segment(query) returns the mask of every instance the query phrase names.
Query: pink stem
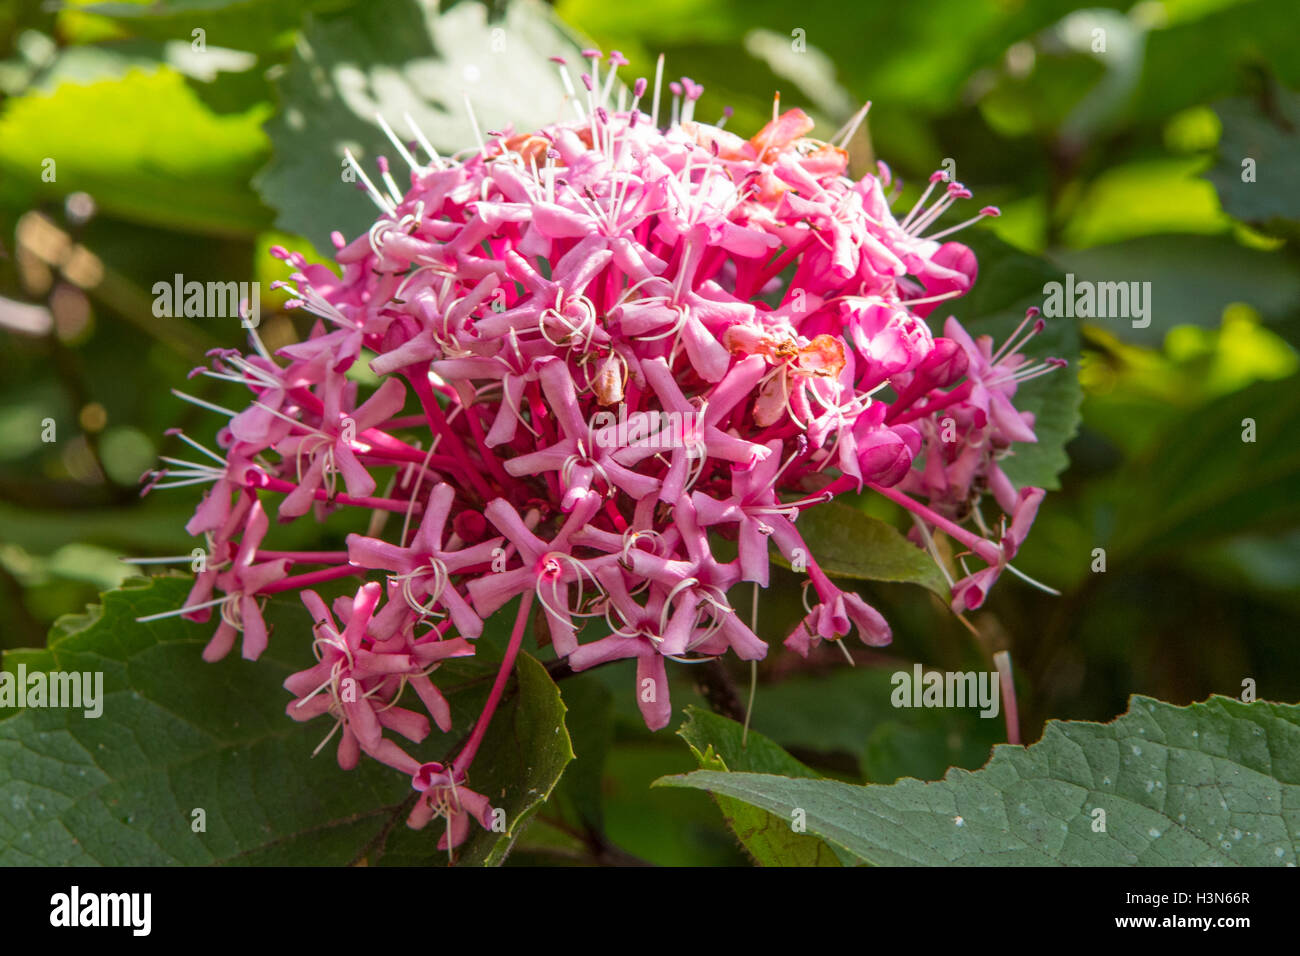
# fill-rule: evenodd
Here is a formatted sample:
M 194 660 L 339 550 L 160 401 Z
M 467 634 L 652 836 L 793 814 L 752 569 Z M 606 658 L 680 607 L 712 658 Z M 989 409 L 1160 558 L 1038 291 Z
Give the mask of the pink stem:
M 323 489 L 316 489 L 312 496 L 317 500 L 339 503 L 345 505 L 355 505 L 365 508 L 403 513 L 410 507 L 418 514 L 424 506 L 419 502 L 412 503 L 395 499 L 371 497 L 354 497 L 344 494 L 337 494 L 332 497 Z M 298 486 L 292 482 L 267 475 L 250 475 L 245 485 L 251 488 L 267 488 L 273 491 L 288 493 L 296 490 Z
M 999 651 L 993 657 L 999 674 L 1008 742 L 1013 745 L 1021 745 L 1021 739 L 1017 703 L 1010 654 L 1006 651 Z
M 943 408 L 948 407 L 967 398 L 973 389 L 973 384 L 969 381 L 923 406 L 907 408 L 898 415 L 888 415 L 886 420 L 890 424 L 900 424 L 909 422 Z M 902 406 L 901 400 L 895 407 Z
M 365 569 L 352 566 L 345 565 L 339 567 L 331 568 L 299 575 L 287 577 L 259 589 L 258 593 L 265 595 L 273 594 L 288 590 L 310 586 L 321 582 L 365 573 Z
M 516 489 L 520 489 L 524 487 L 518 479 L 508 474 L 497 456 L 489 451 L 485 451 L 483 458 L 492 474 L 502 486 Z M 468 422 L 470 430 L 478 447 L 487 450 L 486 437 L 482 423 L 477 415 L 473 413 L 474 409 L 469 409 L 467 414 L 463 413 Z
M 451 447 L 450 451 L 453 458 L 458 458 L 465 463 L 465 467 L 457 475 L 474 486 L 486 502 L 498 497 L 484 480 L 479 470 L 473 463 L 467 450 L 457 434 L 451 429 L 428 381 L 426 366 L 414 370 L 408 369 L 403 372 L 415 392 L 430 423 L 431 427 L 435 427 Z
M 963 544 L 982 559 L 991 565 L 1000 563 L 1002 556 L 1000 549 L 985 539 L 976 535 L 918 502 L 895 488 L 882 486 L 873 482 L 867 482 L 869 487 L 924 519 Z
M 522 596 L 520 606 L 504 657 L 484 708 L 465 746 L 453 762 L 454 767 L 461 772 L 467 771 L 473 761 L 504 690 L 505 685 L 513 667 L 526 627 L 534 596 L 534 591 L 528 591 Z
M 257 550 L 254 557 L 257 562 L 281 559 L 288 559 L 297 563 L 333 564 L 346 563 L 349 559 L 348 552 L 298 551 L 285 551 Z

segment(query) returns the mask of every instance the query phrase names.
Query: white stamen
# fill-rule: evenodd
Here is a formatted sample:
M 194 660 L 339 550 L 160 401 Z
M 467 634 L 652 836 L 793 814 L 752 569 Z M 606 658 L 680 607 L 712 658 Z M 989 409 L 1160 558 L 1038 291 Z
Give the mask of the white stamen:
M 382 115 L 377 114 L 376 118 L 383 131 L 399 154 L 413 171 L 422 167 L 397 136 Z
M 656 67 L 651 121 L 653 128 L 658 129 L 658 124 L 659 108 L 661 88 L 665 59 L 664 54 L 661 53 L 658 58 Z
M 487 158 L 487 154 L 486 143 L 480 130 L 476 115 L 467 91 L 462 91 L 463 99 L 467 114 L 470 121 L 475 141 L 479 144 L 479 148 L 480 154 L 483 158 Z
M 390 215 L 394 213 L 395 209 L 393 205 L 386 197 L 382 195 L 354 157 L 349 149 L 344 148 L 345 159 L 359 178 L 371 199 L 380 210 Z
M 847 148 L 850 142 L 865 118 L 871 106 L 871 101 L 867 101 L 860 109 L 831 139 L 831 143 L 838 145 L 842 148 Z
M 237 413 L 231 410 L 195 397 L 174 388 L 170 390 L 172 394 L 181 399 L 196 405 L 229 417 L 234 417 Z
M 186 606 L 176 609 L 136 618 L 136 623 L 144 623 L 181 615 L 221 604 L 229 600 L 234 595 L 228 595 L 195 605 Z
M 429 156 L 434 167 L 441 170 L 444 165 L 441 157 L 421 129 L 415 122 L 410 113 L 406 112 L 403 117 L 407 124 L 411 128 L 416 139 Z

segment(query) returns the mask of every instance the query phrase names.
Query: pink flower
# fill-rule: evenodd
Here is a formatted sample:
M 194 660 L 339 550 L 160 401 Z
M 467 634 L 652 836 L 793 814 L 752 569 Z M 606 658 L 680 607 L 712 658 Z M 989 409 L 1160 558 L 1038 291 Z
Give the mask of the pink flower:
M 221 607 L 222 622 L 203 652 L 204 660 L 213 661 L 223 658 L 232 647 L 236 634 L 243 632 L 242 657 L 255 661 L 267 647 L 268 635 L 257 594 L 269 585 L 284 578 L 290 562 L 284 559 L 256 562 L 256 552 L 270 524 L 259 501 L 254 500 L 249 511 L 240 545 L 229 569 L 217 575 L 215 584 L 228 597 Z
M 451 576 L 480 565 L 490 565 L 494 552 L 504 539 L 498 538 L 483 541 L 461 549 L 444 549 L 443 541 L 449 514 L 454 503 L 455 493 L 450 485 L 442 483 L 431 491 L 419 529 L 407 548 L 373 538 L 351 533 L 347 540 L 350 563 L 366 568 L 392 571 L 408 606 L 423 617 L 439 605 L 447 610 L 459 633 L 469 638 L 477 638 L 482 632 L 482 621 L 450 582 Z
M 471 820 L 475 820 L 486 830 L 491 830 L 493 823 L 493 809 L 486 797 L 468 788 L 463 772 L 451 770 L 436 762 L 419 765 L 412 778 L 413 788 L 422 794 L 408 817 L 408 825 L 414 829 L 421 829 L 435 818 L 440 817 L 446 820 L 446 830 L 437 843 L 438 850 L 449 850 L 458 846 L 468 838 Z
M 382 733 L 389 728 L 417 743 L 429 735 L 429 719 L 400 706 L 379 692 L 390 676 L 416 674 L 423 668 L 408 653 L 379 652 L 367 630 L 380 596 L 380 585 L 372 583 L 361 586 L 353 600 L 339 599 L 334 608 L 346 624 L 341 632 L 328 608 L 315 591 L 304 590 L 301 597 L 315 619 L 317 665 L 288 677 L 283 685 L 297 698 L 286 708 L 290 717 L 301 722 L 328 713 L 336 720 L 335 730 L 341 730 L 337 761 L 345 770 L 354 767 L 361 751 L 397 769 L 413 774 L 420 765 Z
M 356 497 L 369 496 L 377 484 L 356 455 L 369 449 L 363 439 L 358 440 L 358 434 L 392 417 L 403 406 L 405 389 L 399 380 L 389 379 L 365 402 L 350 410 L 346 407 L 345 382 L 341 374 L 334 372 L 326 376 L 324 407 L 320 424 L 281 439 L 274 448 L 279 454 L 300 464 L 305 456 L 310 462 L 306 472 L 298 474 L 299 484 L 280 505 L 280 514 L 292 517 L 304 514 L 314 500 L 314 492 L 327 483 L 332 495 L 332 482 L 336 474 L 342 476 L 349 495 Z
M 230 420 L 218 432 L 220 454 L 178 434 L 203 460 L 168 459 L 148 487 L 212 483 L 188 530 L 205 536 L 210 561 L 179 613 L 200 621 L 220 605 L 222 621 L 204 656 L 222 657 L 242 628 L 244 656 L 255 659 L 267 645 L 262 600 L 295 588 L 312 614 L 316 665 L 287 679 L 293 719 L 332 718 L 341 766 L 355 766 L 362 752 L 410 776 L 420 796 L 409 821 L 415 828 L 443 816 L 448 849 L 464 841 L 472 819 L 492 825 L 488 800 L 465 785 L 538 601 L 554 653 L 578 670 L 635 658 L 637 704 L 652 729 L 672 722 L 667 663 L 764 658 L 769 646 L 747 614 L 750 584 L 767 587 L 771 546 L 807 575 L 805 617 L 784 644 L 801 655 L 854 631 L 871 647 L 890 642 L 889 624 L 858 595 L 832 584 L 799 529 L 798 515 L 846 493 L 882 494 L 914 517 L 918 545 L 942 532 L 986 564 L 954 587 L 955 609 L 978 607 L 1027 534 L 1043 492 L 1014 486 L 998 462 L 1034 437 L 1032 417 L 1014 407 L 1018 385 L 1057 366 L 1020 355 L 1042 322 L 997 349 L 950 318 L 936 339 L 924 316 L 967 291 L 978 272 L 973 253 L 948 237 L 994 209 L 952 226 L 940 220 L 971 191 L 937 173 L 913 209 L 898 217 L 891 210 L 889 169 L 851 181 L 845 144 L 812 140 L 813 122 L 798 109 L 780 114 L 749 139 L 693 119 L 702 88 L 686 77 L 669 85 L 674 101 L 640 112 L 648 83 L 636 81 L 631 109 L 614 109 L 614 74 L 625 58 L 592 53 L 575 118 L 534 132 L 493 132 L 460 160 L 415 156 L 394 136 L 394 149 L 412 165 L 405 191 L 381 158 L 378 183 L 354 163 L 358 181 L 380 210 L 372 229 L 349 241 L 335 234 L 337 273 L 276 246 L 290 273 L 282 288 L 316 321 L 306 339 L 271 353 L 254 331 L 249 354 L 219 350 L 203 373 L 248 388 L 249 402 L 238 410 L 177 394 Z M 417 742 L 451 726 L 451 709 L 435 682 L 439 666 L 473 652 L 486 620 L 519 601 L 507 651 L 478 718 L 458 753 L 437 763 L 417 762 L 391 735 Z M 347 534 L 345 551 L 278 551 L 266 549 L 272 510 L 282 524 L 311 516 Z M 1011 523 L 994 541 L 980 504 L 988 492 Z M 314 588 L 357 576 L 369 579 L 329 606 Z M 722 540 L 737 541 L 735 558 L 718 560 Z M 378 385 L 359 384 L 363 355 Z
M 1025 487 L 1020 490 L 1014 510 L 1011 525 L 1001 539 L 999 556 L 997 561 L 957 582 L 953 589 L 952 603 L 955 610 L 975 609 L 981 606 L 990 589 L 1000 574 L 1014 557 L 1029 531 L 1045 493 L 1041 488 Z

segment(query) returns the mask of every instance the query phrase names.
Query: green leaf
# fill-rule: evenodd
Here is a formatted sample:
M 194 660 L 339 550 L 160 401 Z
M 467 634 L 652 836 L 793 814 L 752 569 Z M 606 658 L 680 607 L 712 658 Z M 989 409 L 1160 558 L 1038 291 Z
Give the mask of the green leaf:
M 536 0 L 515 0 L 499 21 L 489 21 L 483 4 L 462 2 L 441 13 L 430 0 L 400 0 L 391 3 L 359 5 L 342 18 L 309 20 L 279 86 L 281 109 L 266 127 L 273 145 L 273 161 L 255 179 L 265 202 L 278 211 L 278 227 L 305 236 L 320 249 L 330 249 L 329 232 L 337 229 L 350 238 L 363 232 L 376 218 L 376 209 L 355 182 L 342 179 L 345 147 L 375 180 L 375 156 L 388 156 L 399 184 L 408 183 L 406 167 L 377 124 L 379 113 L 406 142 L 415 136 L 403 117 L 407 111 L 443 156 L 478 146 L 465 106 L 462 90 L 473 104 L 481 131 L 503 130 L 508 123 L 523 131 L 560 119 L 565 95 L 551 55 L 573 56 L 578 49 L 547 7 Z
M 661 732 L 657 736 L 644 731 L 633 739 L 617 740 L 609 754 L 605 788 L 606 837 L 608 841 L 633 856 L 659 866 L 744 866 L 750 861 L 719 816 L 716 804 L 706 793 L 652 788 L 653 781 L 665 775 L 688 772 L 699 765 L 680 742 Z
M 947 585 L 939 568 L 925 552 L 910 542 L 895 528 L 844 502 L 832 501 L 804 511 L 797 523 L 797 529 L 823 570 L 829 575 L 864 580 L 913 583 L 925 587 L 946 600 L 948 596 Z M 783 556 L 775 555 L 774 560 L 788 568 L 790 564 Z
M 1147 31 L 1144 68 L 1133 117 L 1138 129 L 1149 129 L 1178 110 L 1188 108 L 1230 93 L 1241 84 L 1243 67 L 1266 64 L 1290 85 L 1300 84 L 1300 60 L 1291 54 L 1295 11 L 1292 0 L 1246 0 L 1242 2 L 1204 4 L 1189 2 L 1169 26 Z M 1170 4 L 1164 9 L 1172 13 Z
M 1049 721 L 1041 741 L 1027 748 L 999 746 L 986 768 L 975 772 L 955 770 L 935 784 L 906 780 L 887 788 L 761 774 L 702 771 L 658 780 L 656 785 L 705 789 L 749 802 L 787 819 L 796 808 L 805 810 L 808 830 L 876 865 L 1295 865 L 1300 831 L 1300 704 L 1246 703 L 1220 696 L 1184 708 L 1134 695 L 1128 712 L 1108 724 Z
M 283 711 L 288 698 L 280 683 L 294 669 L 279 655 L 289 636 L 281 628 L 264 660 L 254 664 L 235 659 L 205 666 L 199 655 L 209 630 L 173 619 L 138 625 L 134 618 L 181 605 L 190 582 L 172 577 L 107 593 L 102 606 L 51 631 L 47 666 L 60 671 L 103 671 L 103 715 L 93 720 L 78 710 L 48 709 L 0 712 L 0 864 L 153 865 L 231 863 L 347 863 L 402 805 L 410 783 L 378 766 L 342 773 L 329 750 L 313 761 L 309 756 L 324 729 L 292 723 Z M 191 832 L 191 814 L 196 807 L 206 811 L 206 833 Z M 5 653 L 5 670 L 16 670 L 15 655 Z
M 352 0 L 149 0 L 145 2 L 124 2 L 91 3 L 81 9 L 86 13 L 104 17 L 112 21 L 114 26 L 135 36 L 164 40 L 178 40 L 188 45 L 195 41 L 194 30 L 202 29 L 204 46 L 246 50 L 267 50 L 287 45 L 292 32 L 307 11 L 344 8 Z
M 201 102 L 180 74 L 166 67 L 150 73 L 133 68 L 120 78 L 83 85 L 64 84 L 51 94 L 34 93 L 8 101 L 0 121 L 0 201 L 27 205 L 79 191 L 89 192 L 103 211 L 123 218 L 184 231 L 236 236 L 251 236 L 267 224 L 268 213 L 248 186 L 250 177 L 265 157 L 267 144 L 260 127 L 266 110 L 258 105 L 241 114 L 216 115 Z
M 1300 95 L 1280 87 L 1273 87 L 1265 103 L 1241 98 L 1224 101 L 1214 108 L 1223 127 L 1215 166 L 1206 175 L 1218 191 L 1224 209 L 1239 219 L 1275 232 L 1285 231 L 1291 235 L 1300 234 L 1300 196 L 1283 184 L 1294 183 L 1300 174 Z M 1247 181 L 1245 165 L 1249 160 L 1251 174 Z
M 575 759 L 565 772 L 557 792 L 560 801 L 581 826 L 600 832 L 603 828 L 602 786 L 607 755 L 614 739 L 614 701 L 609 689 L 592 675 L 567 678 L 562 694 L 567 710 L 572 716 L 566 721 L 572 740 Z
M 1295 377 L 1258 383 L 1173 419 L 1157 439 L 1129 461 L 1109 481 L 1093 490 L 1097 501 L 1114 509 L 1113 534 L 1105 544 L 1110 555 L 1126 562 L 1147 561 L 1203 542 L 1256 531 L 1276 532 L 1300 522 L 1300 502 L 1295 493 L 1300 474 L 1300 394 Z M 1254 441 L 1242 440 L 1253 427 Z
M 773 774 L 817 780 L 818 775 L 761 734 L 750 731 L 746 740 L 743 726 L 730 719 L 693 707 L 688 707 L 686 721 L 677 733 L 689 744 L 702 769 Z M 810 835 L 794 832 L 789 817 L 783 819 L 736 799 L 715 794 L 715 799 L 730 828 L 757 863 L 764 866 L 840 866 L 840 860 L 828 845 Z
M 1044 0 L 1030 4 L 1009 4 L 995 0 L 934 0 L 925 4 L 804 4 L 795 18 L 786 0 L 750 0 L 744 3 L 718 3 L 711 0 L 663 0 L 654 4 L 612 4 L 598 0 L 562 0 L 556 5 L 566 21 L 580 26 L 604 47 L 621 49 L 632 61 L 631 75 L 653 75 L 655 56 L 665 51 L 668 76 L 689 75 L 706 88 L 697 114 L 711 121 L 728 104 L 737 109 L 729 128 L 749 137 L 770 117 L 772 92 L 781 89 L 783 105 L 818 106 L 814 97 L 802 100 L 773 73 L 761 48 L 755 49 L 749 34 L 760 30 L 783 37 L 789 49 L 797 40 L 808 53 L 819 51 L 837 67 L 839 80 L 860 102 L 870 97 L 879 107 L 898 107 L 913 115 L 925 116 L 950 109 L 980 67 L 996 67 L 1010 45 L 1055 22 L 1078 3 L 1073 0 Z M 961 29 L 935 31 L 934 23 L 955 22 L 960 17 Z M 834 124 L 817 135 L 830 136 Z M 884 157 L 894 163 L 899 157 L 890 153 Z
M 103 715 L 92 719 L 75 709 L 0 710 L 0 865 L 344 864 L 382 859 L 390 842 L 398 859 L 435 859 L 439 831 L 433 824 L 416 834 L 404 825 L 415 795 L 404 776 L 369 759 L 351 772 L 341 771 L 328 744 L 314 760 L 311 753 L 329 728 L 321 721 L 296 724 L 284 712 L 290 697 L 281 685 L 289 674 L 311 663 L 309 621 L 295 595 L 273 598 L 266 610 L 274 630 L 269 649 L 257 663 L 234 658 L 206 665 L 199 655 L 213 627 L 170 618 L 141 624 L 135 618 L 181 606 L 192 581 L 167 577 L 105 593 L 102 606 L 55 624 L 44 651 L 5 652 L 3 670 L 15 672 L 19 663 L 47 670 L 103 672 Z M 522 655 L 517 668 L 518 692 L 508 689 L 474 767 L 472 785 L 506 810 L 508 833 L 478 832 L 462 849 L 463 860 L 497 862 L 571 757 L 558 694 L 541 665 Z M 438 671 L 438 684 L 451 704 L 456 734 L 467 732 L 491 682 L 494 662 L 475 658 L 449 663 Z M 419 759 L 445 759 L 457 739 L 436 733 L 410 752 Z M 196 807 L 206 812 L 206 833 L 190 829 Z
M 1208 165 L 1208 157 L 1199 155 L 1145 158 L 1128 162 L 1103 171 L 1089 183 L 1063 230 L 1064 243 L 1073 248 L 1100 246 L 1144 236 L 1174 233 L 1216 234 L 1226 232 L 1231 226 L 1231 220 L 1223 211 L 1211 185 L 1198 176 Z M 1144 258 L 1141 263 L 1143 269 L 1149 268 Z

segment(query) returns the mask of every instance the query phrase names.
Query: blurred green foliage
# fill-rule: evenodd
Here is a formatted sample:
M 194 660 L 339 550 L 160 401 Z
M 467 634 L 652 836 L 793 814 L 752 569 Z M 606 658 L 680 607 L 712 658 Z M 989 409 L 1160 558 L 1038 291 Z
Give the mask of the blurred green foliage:
M 212 419 L 168 394 L 176 385 L 220 402 L 225 389 L 184 377 L 207 348 L 239 344 L 238 322 L 153 318 L 150 288 L 172 278 L 262 281 L 264 337 L 281 344 L 304 332 L 280 310 L 267 248 L 276 241 L 315 255 L 332 227 L 350 234 L 366 224 L 366 208 L 338 175 L 343 145 L 369 156 L 384 142 L 372 118 L 375 107 L 423 110 L 438 148 L 465 146 L 459 85 L 471 86 L 487 128 L 529 115 L 540 88 L 521 89 L 515 61 L 543 58 L 570 35 L 628 55 L 630 76 L 653 75 L 655 56 L 707 88 L 696 114 L 709 122 L 733 107 L 728 128 L 748 135 L 771 116 L 772 94 L 811 113 L 827 137 L 867 98 L 874 104 L 852 150 L 860 173 L 879 157 L 912 185 L 949 160 L 980 202 L 999 205 L 1004 216 L 965 235 L 982 255 L 981 282 L 951 310 L 962 319 L 1023 310 L 1044 274 L 1152 283 L 1153 321 L 1145 330 L 1106 318 L 1060 329 L 1082 341 L 1083 359 L 1060 379 L 1082 384 L 1082 424 L 1017 566 L 1063 592 L 1055 598 L 1008 578 L 965 630 L 930 592 L 910 585 L 862 585 L 896 629 L 888 651 L 859 652 L 851 671 L 833 647 L 805 662 L 780 653 L 759 665 L 754 726 L 818 771 L 855 782 L 938 777 L 947 766 L 980 767 L 1004 731 L 968 715 L 890 710 L 881 691 L 888 671 L 917 661 L 941 669 L 987 669 L 994 650 L 1012 652 L 1025 741 L 1036 739 L 1046 718 L 1110 719 L 1134 692 L 1181 704 L 1257 681 L 1261 698 L 1300 699 L 1300 270 L 1296 168 L 1300 131 L 1293 0 L 1149 0 L 1084 6 L 1064 0 L 927 0 L 913 3 L 745 0 L 667 0 L 646 4 L 558 0 L 554 22 L 541 3 L 455 4 L 425 37 L 417 0 L 170 0 L 47 5 L 0 0 L 0 597 L 0 648 L 41 647 L 51 623 L 126 577 L 118 557 L 189 554 L 183 526 L 198 491 L 137 496 L 137 475 L 177 447 L 171 426 L 211 438 Z M 735 864 L 745 858 L 704 793 L 648 788 L 651 780 L 699 766 L 680 738 L 643 731 L 625 666 L 562 682 L 577 759 L 512 860 Z M 760 603 L 765 636 L 779 640 L 800 614 L 796 579 L 780 571 Z M 508 67 L 474 47 L 495 23 L 519 46 Z M 285 546 L 307 535 L 340 543 L 347 529 L 299 524 L 275 529 Z M 687 675 L 679 675 L 673 705 L 704 704 Z M 747 667 L 731 674 L 744 697 Z

